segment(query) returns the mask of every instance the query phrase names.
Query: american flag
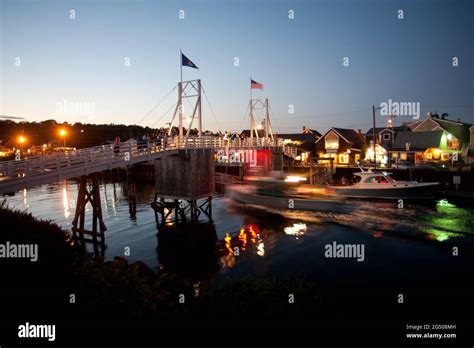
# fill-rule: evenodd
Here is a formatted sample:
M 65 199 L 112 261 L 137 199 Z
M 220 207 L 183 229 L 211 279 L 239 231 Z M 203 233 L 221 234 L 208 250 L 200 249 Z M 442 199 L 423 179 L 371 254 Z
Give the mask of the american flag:
M 257 82 L 251 79 L 251 89 L 258 89 L 262 90 L 263 88 L 263 84 Z

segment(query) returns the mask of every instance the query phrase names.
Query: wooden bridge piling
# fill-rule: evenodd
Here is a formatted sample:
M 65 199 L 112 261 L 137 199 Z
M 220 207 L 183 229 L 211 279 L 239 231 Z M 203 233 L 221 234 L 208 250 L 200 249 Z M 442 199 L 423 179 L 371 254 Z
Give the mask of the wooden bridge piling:
M 80 179 L 77 203 L 76 207 L 75 216 L 72 223 L 73 227 L 72 230 L 75 238 L 83 242 L 91 241 L 94 245 L 100 244 L 105 245 L 105 235 L 104 233 L 107 229 L 103 219 L 100 195 L 99 182 L 97 177 L 93 177 L 90 179 L 92 188 L 89 190 L 87 186 L 89 180 L 87 176 L 82 176 Z M 86 207 L 89 202 L 92 207 L 92 230 L 87 230 L 85 227 L 85 221 Z M 86 235 L 91 237 L 91 239 L 85 237 Z

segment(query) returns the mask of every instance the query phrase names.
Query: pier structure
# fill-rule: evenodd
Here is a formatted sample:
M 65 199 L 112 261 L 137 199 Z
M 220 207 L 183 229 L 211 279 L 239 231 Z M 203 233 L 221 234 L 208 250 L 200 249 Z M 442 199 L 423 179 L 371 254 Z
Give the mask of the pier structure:
M 157 225 L 163 224 L 171 220 L 175 222 L 182 221 L 198 221 L 200 216 L 203 215 L 210 221 L 212 221 L 212 197 L 214 193 L 215 185 L 214 173 L 215 169 L 214 158 L 214 151 L 210 149 L 204 149 L 200 150 L 180 150 L 176 155 L 172 155 L 155 161 L 155 197 L 152 207 L 154 209 Z

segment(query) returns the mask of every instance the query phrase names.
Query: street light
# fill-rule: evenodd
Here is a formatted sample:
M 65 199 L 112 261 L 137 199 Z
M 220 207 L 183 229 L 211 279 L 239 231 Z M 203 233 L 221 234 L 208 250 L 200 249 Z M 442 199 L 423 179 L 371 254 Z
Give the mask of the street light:
M 26 138 L 22 135 L 20 137 L 19 135 L 18 142 L 20 144 L 22 144 L 26 142 Z
M 63 128 L 59 130 L 59 134 L 63 139 L 63 146 L 65 149 L 66 145 L 66 135 L 67 133 L 65 129 Z

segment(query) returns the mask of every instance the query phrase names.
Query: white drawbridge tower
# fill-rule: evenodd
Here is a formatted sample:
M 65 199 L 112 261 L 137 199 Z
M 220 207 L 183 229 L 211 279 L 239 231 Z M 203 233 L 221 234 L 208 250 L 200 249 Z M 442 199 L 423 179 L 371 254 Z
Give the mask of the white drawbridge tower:
M 187 129 L 185 140 L 187 140 L 190 134 L 190 132 L 196 119 L 198 131 L 198 138 L 201 139 L 202 135 L 202 122 L 201 93 L 202 90 L 201 85 L 201 79 L 184 81 L 178 83 L 178 99 L 169 130 L 170 135 L 174 120 L 178 118 L 179 141 L 182 141 L 184 137 L 184 128 Z M 190 112 L 188 116 L 185 115 L 184 107 L 183 103 L 185 99 L 189 101 L 190 109 L 186 109 Z
M 250 99 L 249 104 L 249 111 L 250 133 L 250 138 L 253 142 L 254 134 L 257 140 L 260 139 L 258 131 L 263 128 L 264 133 L 263 140 L 264 143 L 270 143 L 273 139 L 273 132 L 271 123 L 269 115 L 269 105 L 268 98 L 263 98 L 259 99 Z M 261 119 L 262 119 L 262 123 L 255 121 Z

